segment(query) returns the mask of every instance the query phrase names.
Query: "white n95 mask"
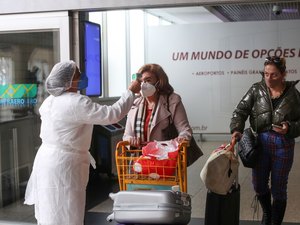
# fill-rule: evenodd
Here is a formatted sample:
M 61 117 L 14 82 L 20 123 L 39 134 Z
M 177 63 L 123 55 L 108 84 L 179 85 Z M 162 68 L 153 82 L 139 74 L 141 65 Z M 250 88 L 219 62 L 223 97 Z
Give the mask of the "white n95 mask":
M 141 85 L 141 91 L 140 91 L 142 96 L 144 97 L 148 97 L 153 95 L 156 91 L 156 87 L 153 85 L 149 83 L 145 82 L 144 81 Z

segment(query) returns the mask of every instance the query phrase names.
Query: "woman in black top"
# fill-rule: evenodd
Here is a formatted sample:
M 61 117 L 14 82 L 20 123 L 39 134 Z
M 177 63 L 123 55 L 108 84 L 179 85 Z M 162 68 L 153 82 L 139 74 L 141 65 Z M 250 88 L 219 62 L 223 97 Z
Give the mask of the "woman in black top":
M 260 82 L 253 84 L 238 104 L 233 113 L 230 126 L 232 137 L 237 139 L 241 138 L 248 115 L 252 129 L 258 133 L 259 149 L 261 152 L 257 165 L 252 169 L 252 180 L 253 186 L 263 210 L 263 214 L 262 225 L 277 225 L 281 224 L 285 213 L 287 198 L 287 185 L 289 173 L 293 164 L 294 150 L 295 143 L 294 139 L 300 135 L 300 94 L 295 86 L 300 81 L 286 81 L 286 62 L 284 58 L 274 57 L 267 57 L 264 63 L 263 80 Z M 271 194 L 274 202 L 271 205 Z

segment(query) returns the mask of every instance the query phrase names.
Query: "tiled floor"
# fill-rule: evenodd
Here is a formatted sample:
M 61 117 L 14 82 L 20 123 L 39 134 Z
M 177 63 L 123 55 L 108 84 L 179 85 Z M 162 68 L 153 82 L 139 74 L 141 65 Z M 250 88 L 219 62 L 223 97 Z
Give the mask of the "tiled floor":
M 188 192 L 192 197 L 192 218 L 204 218 L 206 197 L 207 190 L 200 179 L 199 174 L 211 151 L 215 149 L 225 142 L 223 141 L 210 141 L 208 142 L 200 142 L 199 144 L 204 152 L 204 155 L 194 164 L 188 168 Z M 284 221 L 293 223 L 300 224 L 300 160 L 300 142 L 296 142 L 294 164 L 290 176 L 288 187 L 288 203 Z M 239 170 L 239 182 L 241 186 L 240 219 L 244 221 L 259 221 L 261 217 L 261 210 L 259 211 L 259 215 L 255 214 L 251 205 L 255 194 L 254 193 L 251 182 L 251 170 L 240 165 Z M 110 213 L 112 209 L 113 200 L 107 199 L 106 200 L 90 209 L 89 212 L 95 212 Z
M 106 175 L 102 175 L 92 174 L 89 184 L 87 194 L 87 210 L 85 222 L 85 225 L 104 225 L 108 224 L 115 225 L 115 221 L 110 223 L 106 221 L 106 217 L 111 213 L 113 201 L 108 198 L 109 193 L 118 191 L 117 177 L 110 178 Z M 204 224 L 203 218 L 204 218 L 206 195 L 207 190 L 200 179 L 199 174 L 211 151 L 215 149 L 225 142 L 223 141 L 207 141 L 205 142 L 200 142 L 199 144 L 204 152 L 204 155 L 195 164 L 188 168 L 188 192 L 192 197 L 192 219 L 189 225 L 200 225 Z M 288 186 L 288 204 L 284 220 L 286 225 L 290 224 L 300 224 L 300 150 L 300 142 L 297 142 L 296 144 L 294 165 L 290 174 L 290 178 Z M 261 215 L 261 209 L 259 217 L 253 214 L 253 208 L 250 207 L 254 196 L 251 183 L 251 170 L 240 165 L 239 172 L 239 182 L 241 186 L 241 191 L 240 214 L 241 225 L 258 225 Z M 28 225 L 37 224 L 33 216 L 33 206 L 24 206 L 21 201 L 12 205 L 11 205 L 0 210 L 0 225 Z M 11 222 L 12 214 L 14 219 L 22 222 L 15 223 Z
M 99 213 L 87 212 L 86 215 L 86 225 L 117 225 L 117 223 L 113 222 L 107 222 L 106 220 L 107 214 L 105 213 Z M 191 220 L 188 225 L 204 225 L 204 219 L 202 218 L 191 218 Z M 260 222 L 258 221 L 254 221 L 250 220 L 252 221 L 240 221 L 239 225 L 260 225 Z M 292 223 L 284 222 L 283 225 L 299 225 L 299 223 Z M 229 224 L 225 224 L 223 225 L 227 225 Z M 1 222 L 0 225 L 2 225 Z

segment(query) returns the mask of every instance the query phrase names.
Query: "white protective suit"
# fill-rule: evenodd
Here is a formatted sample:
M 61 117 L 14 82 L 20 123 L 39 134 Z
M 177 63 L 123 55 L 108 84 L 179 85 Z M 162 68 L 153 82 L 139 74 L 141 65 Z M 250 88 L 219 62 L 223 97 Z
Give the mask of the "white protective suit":
M 66 92 L 59 96 L 55 97 L 50 95 L 43 103 L 40 109 L 42 123 L 40 136 L 42 140 L 42 144 L 37 153 L 34 162 L 33 169 L 26 190 L 25 199 L 24 203 L 30 205 L 35 204 L 35 216 L 39 224 L 44 225 L 82 225 L 84 218 L 86 195 L 86 187 L 88 182 L 89 174 L 90 156 L 88 151 L 90 146 L 93 127 L 94 124 L 105 125 L 115 123 L 125 117 L 133 103 L 134 95 L 129 89 L 115 104 L 111 106 L 101 105 L 93 102 L 86 96 L 76 93 Z

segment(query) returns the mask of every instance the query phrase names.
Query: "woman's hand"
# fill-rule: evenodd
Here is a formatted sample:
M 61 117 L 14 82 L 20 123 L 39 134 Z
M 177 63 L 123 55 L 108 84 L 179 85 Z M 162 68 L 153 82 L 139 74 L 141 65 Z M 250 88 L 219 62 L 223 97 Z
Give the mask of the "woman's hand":
M 141 144 L 141 142 L 140 138 L 136 137 L 130 137 L 129 141 L 130 145 L 131 146 L 139 148 Z
M 235 142 L 240 140 L 242 136 L 242 134 L 240 132 L 236 131 L 234 131 L 231 138 L 233 141 L 233 138 Z
M 289 127 L 287 122 L 283 122 L 282 121 L 281 126 L 272 126 L 272 130 L 278 133 L 282 134 L 286 134 L 288 131 L 288 129 Z
M 189 141 L 185 138 L 181 137 L 175 137 L 177 138 L 173 139 L 179 143 L 183 142 L 184 141 Z

